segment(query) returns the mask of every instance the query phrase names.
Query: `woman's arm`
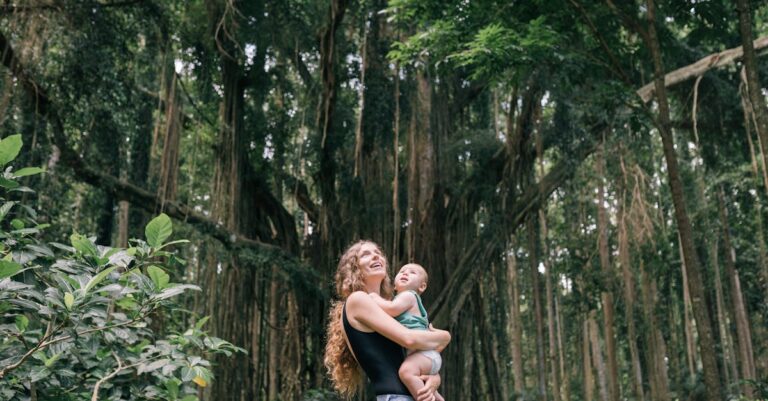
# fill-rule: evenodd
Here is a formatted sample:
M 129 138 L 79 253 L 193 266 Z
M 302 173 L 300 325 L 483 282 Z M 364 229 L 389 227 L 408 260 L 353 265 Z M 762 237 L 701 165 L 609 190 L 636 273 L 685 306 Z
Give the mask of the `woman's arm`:
M 450 342 L 451 336 L 446 330 L 411 330 L 406 328 L 382 310 L 367 293 L 360 291 L 352 294 L 347 298 L 346 309 L 348 318 L 352 322 L 357 322 L 359 326 L 375 331 L 405 348 L 409 349 L 420 350 L 443 349 Z
M 385 311 L 389 316 L 396 317 L 412 308 L 416 301 L 416 297 L 409 291 L 397 295 L 392 301 L 386 300 L 376 293 L 369 293 L 369 295 L 379 307 Z

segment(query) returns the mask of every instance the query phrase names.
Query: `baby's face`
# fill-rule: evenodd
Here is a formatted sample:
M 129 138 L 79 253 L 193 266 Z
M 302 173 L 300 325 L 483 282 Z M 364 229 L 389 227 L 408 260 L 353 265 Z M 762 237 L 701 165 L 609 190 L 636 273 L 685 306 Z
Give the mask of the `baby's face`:
M 420 294 L 426 289 L 426 272 L 420 265 L 414 264 L 405 264 L 399 271 L 395 277 L 394 287 L 397 292 L 400 293 L 404 291 L 413 290 Z

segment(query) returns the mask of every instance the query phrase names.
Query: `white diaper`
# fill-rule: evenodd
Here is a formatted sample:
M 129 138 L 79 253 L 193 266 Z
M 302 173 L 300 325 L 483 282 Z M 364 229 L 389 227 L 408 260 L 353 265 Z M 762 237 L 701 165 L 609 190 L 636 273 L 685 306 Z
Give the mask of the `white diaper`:
M 440 353 L 434 350 L 428 350 L 424 351 L 419 351 L 415 352 L 427 357 L 432 363 L 431 369 L 428 375 L 434 375 L 438 373 L 441 367 L 442 363 L 442 359 Z

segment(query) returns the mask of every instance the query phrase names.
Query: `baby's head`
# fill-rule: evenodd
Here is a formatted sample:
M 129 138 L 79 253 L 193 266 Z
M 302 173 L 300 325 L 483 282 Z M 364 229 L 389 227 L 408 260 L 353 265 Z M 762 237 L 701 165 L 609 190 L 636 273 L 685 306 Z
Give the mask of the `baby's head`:
M 410 263 L 401 267 L 399 271 L 396 275 L 394 284 L 395 290 L 399 293 L 410 290 L 414 290 L 419 294 L 421 294 L 426 290 L 428 281 L 428 275 L 425 269 L 420 264 Z

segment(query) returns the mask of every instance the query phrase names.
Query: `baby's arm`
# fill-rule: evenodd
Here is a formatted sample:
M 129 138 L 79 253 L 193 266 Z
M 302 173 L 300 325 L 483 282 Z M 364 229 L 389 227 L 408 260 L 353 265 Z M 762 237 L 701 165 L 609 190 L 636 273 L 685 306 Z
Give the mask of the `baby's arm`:
M 397 295 L 392 301 L 387 301 L 379 295 L 375 293 L 371 293 L 369 294 L 376 304 L 384 310 L 390 316 L 396 317 L 412 308 L 416 302 L 416 298 L 412 292 L 408 291 Z

